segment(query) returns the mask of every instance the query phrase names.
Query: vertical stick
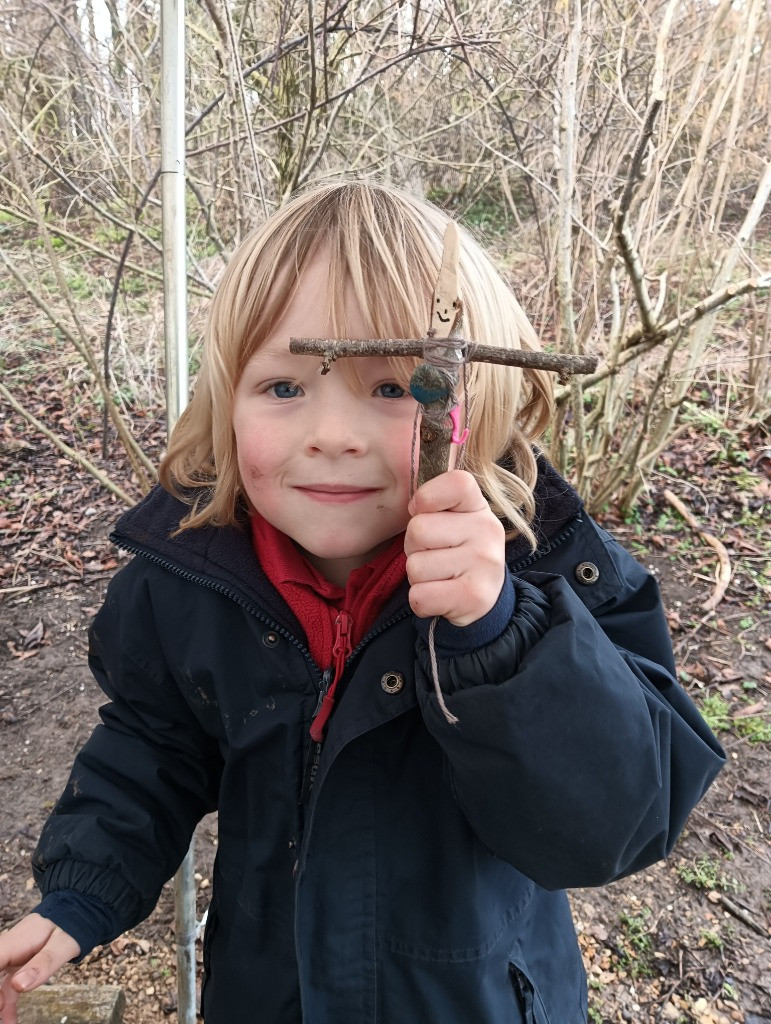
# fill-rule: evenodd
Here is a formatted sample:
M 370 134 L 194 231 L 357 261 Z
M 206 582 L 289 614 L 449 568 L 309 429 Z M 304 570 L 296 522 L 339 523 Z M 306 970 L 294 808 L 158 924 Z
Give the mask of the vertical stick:
M 559 252 L 557 262 L 557 287 L 559 307 L 559 326 L 563 350 L 575 354 L 577 347 L 572 290 L 573 286 L 572 233 L 576 185 L 576 101 L 578 68 L 582 28 L 581 0 L 573 0 L 565 8 L 570 28 L 567 40 L 564 60 L 561 92 L 558 114 L 559 119 L 557 136 L 559 141 L 558 161 L 558 184 L 560 227 L 559 232 Z M 574 381 L 571 386 L 574 420 L 574 432 L 577 474 L 580 480 L 583 474 L 585 459 L 582 393 L 580 386 Z M 555 446 L 560 441 L 555 437 Z
M 420 452 L 417 479 L 418 486 L 448 470 L 454 425 L 449 413 L 456 400 L 455 392 L 460 368 L 465 358 L 465 347 L 460 341 L 455 345 L 451 340 L 460 326 L 462 314 L 458 277 L 459 271 L 460 241 L 456 224 L 451 220 L 446 226 L 440 269 L 432 301 L 429 335 L 431 339 L 424 347 L 424 362 L 415 368 L 410 381 L 410 392 L 421 405 L 420 440 Z

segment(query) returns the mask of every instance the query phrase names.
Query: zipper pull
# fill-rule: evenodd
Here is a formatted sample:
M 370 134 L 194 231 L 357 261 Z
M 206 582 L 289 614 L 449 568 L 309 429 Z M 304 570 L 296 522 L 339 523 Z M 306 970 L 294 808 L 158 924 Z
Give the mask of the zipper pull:
M 347 658 L 352 652 L 351 638 L 352 630 L 352 619 L 349 613 L 341 610 L 335 621 L 336 635 L 332 653 L 335 660 L 335 682 L 340 678 Z
M 333 709 L 335 693 L 339 681 L 343 674 L 346 660 L 352 651 L 351 640 L 353 621 L 349 613 L 341 610 L 335 621 L 335 639 L 332 652 L 334 661 L 332 681 L 323 696 L 311 725 L 310 734 L 313 741 L 320 744 L 323 739 L 326 725 Z
M 312 716 L 312 720 L 317 716 L 321 708 L 323 700 L 333 679 L 333 668 L 329 667 L 323 672 L 317 700 L 317 703 Z

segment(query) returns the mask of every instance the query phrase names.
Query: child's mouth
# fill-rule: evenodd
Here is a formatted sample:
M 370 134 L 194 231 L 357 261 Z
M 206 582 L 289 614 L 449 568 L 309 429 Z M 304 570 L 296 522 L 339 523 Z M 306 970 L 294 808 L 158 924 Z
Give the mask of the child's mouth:
M 344 504 L 359 501 L 371 496 L 377 492 L 379 488 L 371 488 L 353 487 L 349 485 L 317 484 L 297 486 L 295 489 L 311 499 L 323 503 Z

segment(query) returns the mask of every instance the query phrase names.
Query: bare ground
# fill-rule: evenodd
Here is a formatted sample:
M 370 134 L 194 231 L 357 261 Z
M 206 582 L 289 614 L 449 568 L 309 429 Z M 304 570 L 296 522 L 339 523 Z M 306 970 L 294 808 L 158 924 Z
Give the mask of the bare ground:
M 769 620 L 771 565 L 769 458 L 764 432 L 737 434 L 738 460 L 726 455 L 724 441 L 685 434 L 663 467 L 665 475 L 630 520 L 606 522 L 659 576 L 670 618 L 682 680 L 720 728 L 729 764 L 697 810 L 669 861 L 600 890 L 577 891 L 571 895 L 589 977 L 592 1022 L 693 1022 L 711 1024 L 771 1022 L 771 856 L 769 806 L 771 651 Z M 70 763 L 97 718 L 100 695 L 87 670 L 85 630 L 120 559 L 106 538 L 121 507 L 12 416 L 0 421 L 0 694 L 0 779 L 3 813 L 0 819 L 0 927 L 8 926 L 36 904 L 28 859 L 44 819 L 65 782 Z M 168 885 L 154 914 L 133 932 L 92 953 L 81 967 L 66 967 L 57 979 L 63 983 L 121 984 L 127 995 L 126 1024 L 148 1024 L 176 1014 L 172 895 Z M 665 483 L 690 500 L 703 527 L 724 539 L 734 572 L 732 583 L 715 614 L 705 615 L 699 606 L 712 591 L 715 553 L 686 527 L 660 494 Z M 197 848 L 199 912 L 206 906 L 217 823 L 208 818 L 200 827 Z

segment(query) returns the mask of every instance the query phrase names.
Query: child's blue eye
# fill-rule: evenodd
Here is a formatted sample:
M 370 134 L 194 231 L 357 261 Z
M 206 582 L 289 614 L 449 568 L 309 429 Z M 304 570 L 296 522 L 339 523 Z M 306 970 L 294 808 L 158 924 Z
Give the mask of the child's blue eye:
M 380 397 L 388 399 L 396 399 L 404 397 L 407 393 L 405 389 L 399 385 L 393 382 L 389 382 L 380 385 L 375 389 L 375 393 Z
M 298 397 L 302 392 L 300 385 L 287 381 L 280 381 L 270 386 L 268 392 L 279 398 L 286 399 Z

